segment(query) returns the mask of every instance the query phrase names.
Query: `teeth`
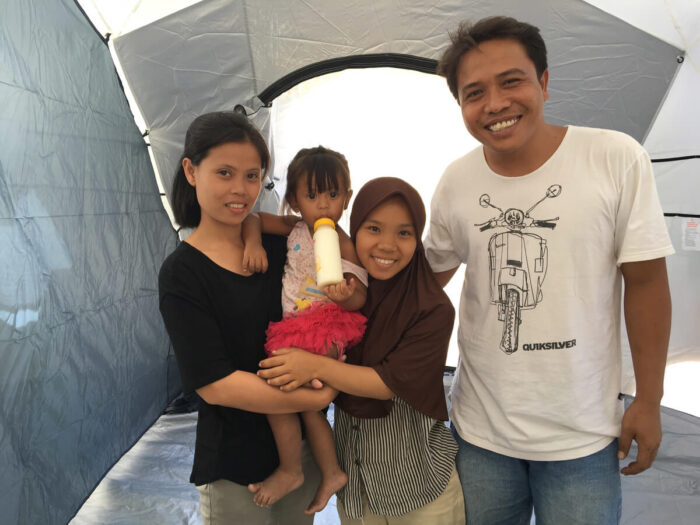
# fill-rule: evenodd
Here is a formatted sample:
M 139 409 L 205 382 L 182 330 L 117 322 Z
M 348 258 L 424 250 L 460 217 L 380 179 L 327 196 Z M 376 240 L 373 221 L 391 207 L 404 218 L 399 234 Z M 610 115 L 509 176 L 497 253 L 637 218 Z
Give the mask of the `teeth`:
M 232 204 L 227 204 L 226 206 L 231 208 L 238 209 L 244 208 L 246 206 L 243 204 L 238 204 L 234 203 Z
M 395 261 L 392 259 L 381 259 L 383 258 L 374 257 L 375 260 L 381 264 L 383 264 L 388 265 L 393 263 Z
M 519 119 L 515 118 L 510 120 L 499 122 L 498 122 L 488 127 L 489 130 L 494 131 L 498 131 L 505 128 L 509 127 L 515 124 L 517 120 Z

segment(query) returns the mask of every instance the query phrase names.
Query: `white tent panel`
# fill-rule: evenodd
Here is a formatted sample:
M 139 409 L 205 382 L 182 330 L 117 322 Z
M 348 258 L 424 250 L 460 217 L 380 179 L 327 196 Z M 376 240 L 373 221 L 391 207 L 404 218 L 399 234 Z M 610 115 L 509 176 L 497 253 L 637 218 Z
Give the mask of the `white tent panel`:
M 682 49 L 688 50 L 692 39 L 697 37 L 700 24 L 700 13 L 697 8 L 697 0 L 585 0 L 589 3 L 657 37 Z
M 653 165 L 657 183 L 657 187 L 662 207 L 667 213 L 682 214 L 700 214 L 700 206 L 697 201 L 700 194 L 700 158 L 682 160 L 681 161 L 661 162 L 655 162 Z M 700 154 L 700 146 L 694 148 L 695 154 Z M 664 155 L 658 154 L 658 157 L 670 157 L 671 155 Z
M 80 0 L 79 3 L 98 31 L 105 36 L 108 32 L 114 37 L 132 31 L 200 1 L 196 0 L 121 0 L 117 2 L 110 0 Z
M 664 158 L 700 154 L 700 134 L 697 128 L 700 121 L 700 104 L 697 99 L 700 94 L 700 50 L 698 48 L 697 59 L 687 58 L 681 66 L 661 108 L 658 113 L 654 124 L 644 143 L 645 147 L 653 158 Z M 699 211 L 696 203 L 695 213 Z M 697 204 L 697 197 L 700 193 L 695 193 Z M 697 178 L 697 170 L 694 177 Z

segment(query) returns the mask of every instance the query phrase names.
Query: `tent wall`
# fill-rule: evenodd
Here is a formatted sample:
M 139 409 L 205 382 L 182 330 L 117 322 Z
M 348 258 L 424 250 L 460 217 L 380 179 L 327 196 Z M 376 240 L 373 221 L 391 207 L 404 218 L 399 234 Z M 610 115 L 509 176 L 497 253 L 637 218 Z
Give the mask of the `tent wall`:
M 157 309 L 157 270 L 176 239 L 161 204 L 147 150 L 121 90 L 109 51 L 72 0 L 5 0 L 0 21 L 0 307 L 0 523 L 66 523 L 108 469 L 154 421 L 179 385 L 170 365 L 169 344 Z

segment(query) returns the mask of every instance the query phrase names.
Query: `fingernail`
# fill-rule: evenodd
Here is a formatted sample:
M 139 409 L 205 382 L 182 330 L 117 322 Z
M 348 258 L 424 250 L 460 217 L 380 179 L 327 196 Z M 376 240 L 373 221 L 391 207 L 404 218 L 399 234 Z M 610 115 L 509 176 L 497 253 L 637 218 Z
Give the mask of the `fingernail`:
M 617 455 L 618 459 L 624 459 L 625 456 L 623 452 L 621 451 L 619 451 Z

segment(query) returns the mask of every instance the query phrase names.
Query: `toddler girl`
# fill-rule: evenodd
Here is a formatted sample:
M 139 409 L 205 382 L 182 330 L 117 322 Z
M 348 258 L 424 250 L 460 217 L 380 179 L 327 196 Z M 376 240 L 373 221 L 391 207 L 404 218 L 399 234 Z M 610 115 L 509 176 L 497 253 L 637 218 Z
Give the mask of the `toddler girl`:
M 284 270 L 282 300 L 284 317 L 282 321 L 270 324 L 267 333 L 266 353 L 272 356 L 277 348 L 294 347 L 340 359 L 346 349 L 358 343 L 363 335 L 366 318 L 357 312 L 364 304 L 366 296 L 367 272 L 360 266 L 351 239 L 337 226 L 345 281 L 322 288 L 317 286 L 312 236 L 314 223 L 320 218 L 330 218 L 337 224 L 348 204 L 352 193 L 347 161 L 341 153 L 320 146 L 299 151 L 288 168 L 287 187 L 284 198 L 286 207 L 301 215 L 301 220 L 297 217 L 283 217 L 262 213 L 256 215 L 262 224 L 246 223 L 246 253 L 243 259 L 249 270 L 265 271 L 265 253 L 257 239 L 259 231 L 287 235 L 287 262 Z M 268 415 L 280 457 L 280 467 L 263 482 L 249 485 L 257 504 L 265 506 L 270 505 L 303 483 L 301 467 L 301 434 L 299 420 L 295 414 Z M 331 430 L 323 412 L 303 412 L 302 417 L 309 443 L 322 473 L 322 481 L 314 499 L 307 509 L 307 513 L 317 512 L 325 506 L 329 498 L 346 483 L 347 477 L 338 464 Z

